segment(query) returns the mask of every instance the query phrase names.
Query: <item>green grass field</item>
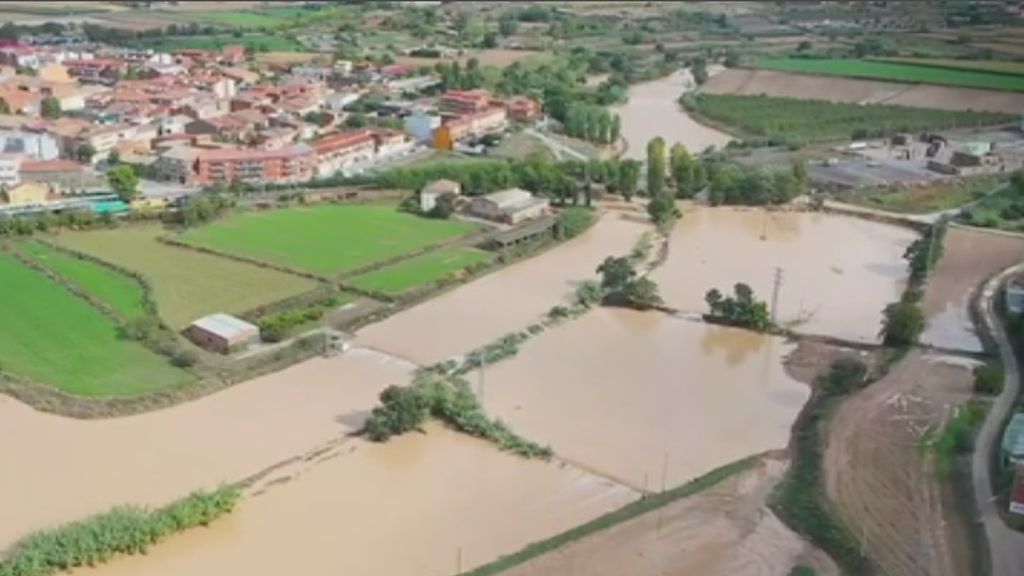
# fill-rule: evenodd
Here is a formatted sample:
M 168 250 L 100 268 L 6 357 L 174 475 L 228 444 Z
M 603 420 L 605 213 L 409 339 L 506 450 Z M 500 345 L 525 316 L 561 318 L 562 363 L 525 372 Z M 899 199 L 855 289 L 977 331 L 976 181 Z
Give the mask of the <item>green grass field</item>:
M 172 328 L 181 329 L 199 317 L 216 312 L 239 313 L 313 289 L 317 283 L 306 279 L 215 256 L 175 247 L 158 242 L 157 237 L 167 232 L 155 225 L 82 232 L 65 232 L 52 238 L 58 243 L 139 273 L 150 282 L 160 315 Z
M 940 84 L 969 87 L 1016 91 L 1024 91 L 1024 76 L 1016 76 L 998 73 L 952 69 L 891 62 L 871 61 L 851 59 L 806 59 L 784 58 L 782 59 L 763 59 L 754 63 L 754 67 L 796 72 L 855 77 L 902 82 Z
M 945 69 L 969 71 L 977 71 L 991 73 L 1024 76 L 1024 62 L 1010 61 L 977 60 L 942 58 L 878 58 L 877 61 L 924 66 Z
M 272 28 L 293 19 L 305 16 L 315 16 L 317 11 L 304 9 L 300 7 L 280 7 L 255 10 L 235 10 L 213 11 L 179 12 L 172 13 L 175 19 L 202 24 L 222 25 L 243 28 Z
M 185 233 L 181 239 L 192 244 L 323 274 L 334 275 L 378 261 L 394 257 L 443 240 L 471 232 L 476 227 L 467 222 L 432 220 L 397 211 L 395 206 L 378 204 L 342 205 L 323 204 L 311 207 L 299 207 L 259 212 L 248 212 Z
M 0 253 L 0 283 L 4 288 L 4 298 L 0 300 L 0 316 L 3 320 L 3 327 L 0 331 L 0 366 L 3 370 L 83 396 L 128 395 L 139 394 L 190 382 L 191 377 L 188 373 L 174 368 L 165 360 L 137 343 L 121 339 L 115 322 L 41 273 L 22 264 L 9 255 Z
M 135 318 L 143 314 L 145 297 L 143 287 L 134 279 L 109 268 L 88 260 L 75 257 L 37 241 L 28 241 L 19 245 L 24 252 L 71 284 L 106 303 L 125 319 Z
M 437 251 L 418 256 L 403 262 L 353 278 L 349 283 L 359 288 L 378 291 L 393 295 L 429 283 L 474 264 L 486 261 L 491 257 L 487 252 L 471 248 L 458 246 L 445 248 Z
M 169 51 L 192 48 L 197 49 L 218 50 L 224 46 L 236 44 L 263 51 L 300 51 L 304 49 L 302 44 L 284 35 L 268 34 L 249 34 L 239 37 L 226 34 L 219 35 L 171 36 L 140 40 L 141 45 L 159 51 Z

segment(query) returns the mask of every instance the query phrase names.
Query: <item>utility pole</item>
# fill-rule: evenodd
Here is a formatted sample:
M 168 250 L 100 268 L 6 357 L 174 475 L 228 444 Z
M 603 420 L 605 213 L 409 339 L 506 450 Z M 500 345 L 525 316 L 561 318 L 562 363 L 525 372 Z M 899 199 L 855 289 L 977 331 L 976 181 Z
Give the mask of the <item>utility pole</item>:
M 484 348 L 479 367 L 479 393 L 478 393 L 480 405 L 483 406 L 485 402 L 485 368 L 487 361 L 487 352 Z
M 774 325 L 777 320 L 777 314 L 778 300 L 781 289 L 781 286 L 783 282 L 783 272 L 781 268 L 777 267 L 776 266 L 771 308 L 771 320 Z

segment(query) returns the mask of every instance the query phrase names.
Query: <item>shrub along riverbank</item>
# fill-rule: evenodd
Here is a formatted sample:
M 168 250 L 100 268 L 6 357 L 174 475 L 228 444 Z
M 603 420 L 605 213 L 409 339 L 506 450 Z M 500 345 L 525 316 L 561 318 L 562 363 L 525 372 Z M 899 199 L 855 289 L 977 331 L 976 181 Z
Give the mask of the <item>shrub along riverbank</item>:
M 198 491 L 161 508 L 151 509 L 135 506 L 122 506 L 89 518 L 33 534 L 18 542 L 0 565 L 0 576 L 46 576 L 84 566 L 93 566 L 107 562 L 117 556 L 144 553 L 151 546 L 171 535 L 194 527 L 207 525 L 219 517 L 231 512 L 241 498 L 241 489 L 235 485 L 227 485 L 212 491 Z

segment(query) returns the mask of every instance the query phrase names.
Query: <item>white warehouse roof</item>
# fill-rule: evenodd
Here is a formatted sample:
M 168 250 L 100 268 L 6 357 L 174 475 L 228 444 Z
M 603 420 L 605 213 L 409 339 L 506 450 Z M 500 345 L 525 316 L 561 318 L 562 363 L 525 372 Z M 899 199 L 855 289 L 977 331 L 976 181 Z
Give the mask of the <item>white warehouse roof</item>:
M 250 323 L 230 315 L 223 313 L 216 313 L 199 319 L 193 322 L 192 326 L 200 329 L 208 333 L 213 334 L 229 341 L 250 336 L 259 333 L 259 328 Z

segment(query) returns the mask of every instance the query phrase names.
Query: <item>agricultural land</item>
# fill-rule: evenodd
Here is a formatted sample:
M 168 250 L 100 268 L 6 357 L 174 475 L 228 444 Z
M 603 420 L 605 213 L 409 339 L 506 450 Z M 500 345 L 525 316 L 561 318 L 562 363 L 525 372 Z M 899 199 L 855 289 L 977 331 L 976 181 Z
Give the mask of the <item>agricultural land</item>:
M 854 60 L 850 59 L 764 59 L 753 62 L 754 67 L 786 71 L 914 83 L 923 83 L 1015 91 L 1024 91 L 1024 76 L 1016 74 L 1008 74 L 932 66 L 899 62 Z

